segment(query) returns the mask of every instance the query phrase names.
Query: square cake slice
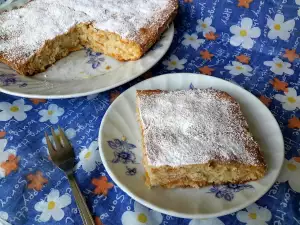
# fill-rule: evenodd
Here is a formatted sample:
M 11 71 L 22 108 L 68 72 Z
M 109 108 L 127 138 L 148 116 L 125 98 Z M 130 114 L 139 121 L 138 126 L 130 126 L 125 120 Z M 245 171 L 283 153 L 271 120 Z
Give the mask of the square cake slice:
M 249 131 L 248 125 L 239 105 L 233 97 L 222 91 L 211 89 L 195 89 L 191 90 L 168 91 L 154 90 L 137 90 L 137 102 L 138 120 L 140 124 L 142 136 L 143 162 L 146 173 L 146 184 L 151 187 L 156 186 L 161 186 L 166 188 L 185 187 L 200 187 L 213 184 L 242 183 L 259 179 L 263 177 L 266 171 L 266 165 L 258 144 Z

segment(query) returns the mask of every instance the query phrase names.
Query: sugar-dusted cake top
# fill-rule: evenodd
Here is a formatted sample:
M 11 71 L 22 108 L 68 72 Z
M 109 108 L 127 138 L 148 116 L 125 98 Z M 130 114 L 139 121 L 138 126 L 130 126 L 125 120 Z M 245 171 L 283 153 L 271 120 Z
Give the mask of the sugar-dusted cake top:
M 134 41 L 139 42 L 139 38 L 137 34 L 141 28 L 147 28 L 164 22 L 169 17 L 168 13 L 174 10 L 176 0 L 33 0 L 22 8 L 0 13 L 0 56 L 3 55 L 7 58 L 15 59 L 26 58 L 34 54 L 36 50 L 43 46 L 46 40 L 54 39 L 57 36 L 65 33 L 71 28 L 80 23 L 92 23 L 95 28 L 119 34 L 122 38 Z
M 138 91 L 138 101 L 141 121 L 144 131 L 144 139 L 148 164 L 154 166 L 162 166 L 166 165 L 173 166 L 208 163 L 212 160 L 226 162 L 231 162 L 235 161 L 249 165 L 257 165 L 263 163 L 263 159 L 259 152 L 259 147 L 251 135 L 247 130 L 248 126 L 237 102 L 230 96 L 224 92 L 211 89 L 196 89 L 192 90 L 185 90 L 165 92 L 157 91 Z

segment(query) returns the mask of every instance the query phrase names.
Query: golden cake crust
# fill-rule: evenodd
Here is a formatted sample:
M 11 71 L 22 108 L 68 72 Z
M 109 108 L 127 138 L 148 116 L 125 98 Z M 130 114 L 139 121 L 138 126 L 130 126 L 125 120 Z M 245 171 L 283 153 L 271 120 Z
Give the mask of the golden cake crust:
M 159 185 L 165 188 L 186 187 L 201 187 L 213 184 L 222 184 L 233 183 L 238 184 L 256 180 L 262 178 L 266 171 L 266 164 L 259 146 L 254 139 L 251 140 L 252 144 L 246 145 L 245 151 L 251 154 L 255 159 L 255 163 L 251 164 L 246 163 L 234 158 L 227 160 L 225 160 L 217 155 L 210 159 L 208 162 L 188 165 L 172 166 L 168 165 L 158 165 L 160 166 L 152 165 L 149 161 L 147 147 L 145 141 L 145 127 L 142 121 L 141 112 L 140 110 L 141 96 L 145 96 L 158 95 L 164 92 L 160 90 L 137 90 L 137 108 L 138 120 L 142 136 L 143 163 L 146 171 L 146 184 L 150 187 Z M 219 91 L 217 93 L 217 98 L 222 101 L 229 101 L 236 106 L 233 110 L 233 114 L 240 114 L 240 107 L 233 97 L 225 92 Z M 249 132 L 249 128 L 246 121 L 242 125 L 244 130 L 247 134 L 252 136 Z
M 135 33 L 133 37 L 125 38 L 119 34 L 119 33 L 97 28 L 96 22 L 81 22 L 69 28 L 68 31 L 60 34 L 51 39 L 45 40 L 44 44 L 34 51 L 34 54 L 24 55 L 26 54 L 19 54 L 3 49 L 0 48 L 0 61 L 6 64 L 21 74 L 26 75 L 32 75 L 44 71 L 58 60 L 66 56 L 72 52 L 83 48 L 84 47 L 89 47 L 94 51 L 103 53 L 107 55 L 111 56 L 120 61 L 139 60 L 147 51 L 160 37 L 165 30 L 166 30 L 177 14 L 178 4 L 177 0 L 167 0 L 167 7 L 159 12 L 156 16 L 162 18 L 158 20 L 154 20 L 149 24 L 141 28 Z M 0 17 L 0 23 L 11 16 L 5 11 Z M 1 43 L 1 39 L 5 41 L 15 37 L 14 36 L 10 37 L 9 34 L 4 34 L 4 36 L 0 36 L 0 45 Z M 28 7 L 32 3 L 28 3 L 24 8 Z M 7 16 L 3 15 L 5 12 Z

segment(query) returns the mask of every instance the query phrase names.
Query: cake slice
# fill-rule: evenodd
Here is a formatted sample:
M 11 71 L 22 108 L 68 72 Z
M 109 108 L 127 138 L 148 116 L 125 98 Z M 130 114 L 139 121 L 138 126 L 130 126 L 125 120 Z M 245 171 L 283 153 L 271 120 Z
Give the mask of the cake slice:
M 140 125 L 142 136 L 143 162 L 146 173 L 146 184 L 151 187 L 156 186 L 161 186 L 166 188 L 185 187 L 200 187 L 213 184 L 242 183 L 259 179 L 263 177 L 266 171 L 266 165 L 258 144 L 249 131 L 247 123 L 243 115 L 239 105 L 230 95 L 222 91 L 211 89 L 195 89 L 191 90 L 168 91 L 154 90 L 137 90 L 137 104 L 138 120 Z
M 66 56 L 70 53 L 85 47 L 90 48 L 94 51 L 103 53 L 121 61 L 137 60 L 159 39 L 161 35 L 168 27 L 176 15 L 178 6 L 178 0 L 62 0 L 32 0 L 21 8 L 16 9 L 6 12 L 0 12 L 0 61 L 11 67 L 19 73 L 25 75 L 32 75 L 44 71 L 58 60 Z

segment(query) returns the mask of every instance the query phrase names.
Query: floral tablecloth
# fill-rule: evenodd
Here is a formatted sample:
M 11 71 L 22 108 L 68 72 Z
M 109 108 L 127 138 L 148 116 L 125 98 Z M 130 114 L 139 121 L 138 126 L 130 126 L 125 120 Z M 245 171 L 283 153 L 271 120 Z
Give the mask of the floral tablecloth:
M 97 224 L 114 225 L 208 225 L 239 224 L 258 225 L 271 224 L 275 225 L 288 224 L 300 224 L 300 95 L 299 84 L 300 62 L 300 0 L 181 0 L 178 17 L 175 22 L 176 31 L 173 43 L 167 55 L 150 71 L 138 78 L 122 86 L 100 94 L 81 98 L 59 100 L 27 99 L 0 94 L 0 224 L 82 224 L 66 176 L 49 160 L 43 132 L 49 132 L 50 126 L 56 127 L 60 125 L 66 132 L 74 147 L 77 155 L 76 177 Z M 236 213 L 218 218 L 203 220 L 193 220 L 171 217 L 148 209 L 133 200 L 115 185 L 104 169 L 98 151 L 97 136 L 100 123 L 105 112 L 113 100 L 130 86 L 150 77 L 171 72 L 184 72 L 201 73 L 222 78 L 242 86 L 257 96 L 271 111 L 278 121 L 284 135 L 285 145 L 285 160 L 283 169 L 278 180 L 266 194 L 254 204 Z

